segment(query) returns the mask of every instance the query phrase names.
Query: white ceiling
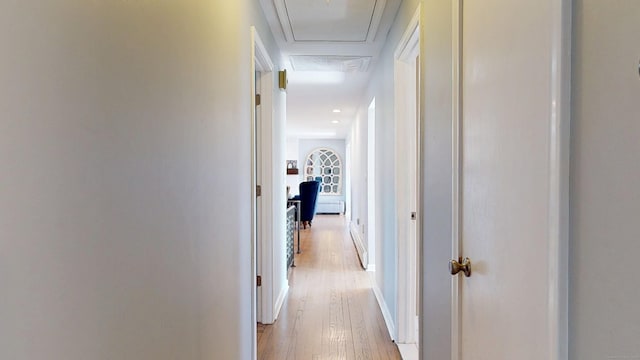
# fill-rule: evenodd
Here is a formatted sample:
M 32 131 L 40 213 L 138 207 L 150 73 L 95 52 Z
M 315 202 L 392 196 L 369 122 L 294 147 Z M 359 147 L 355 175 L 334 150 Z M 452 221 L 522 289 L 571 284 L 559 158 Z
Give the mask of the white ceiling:
M 345 138 L 356 115 L 358 105 L 364 101 L 364 91 L 400 4 L 401 0 L 260 0 L 264 11 L 277 42 L 280 47 L 289 80 L 287 91 L 287 136 L 305 138 Z M 340 109 L 341 113 L 334 113 L 333 109 Z

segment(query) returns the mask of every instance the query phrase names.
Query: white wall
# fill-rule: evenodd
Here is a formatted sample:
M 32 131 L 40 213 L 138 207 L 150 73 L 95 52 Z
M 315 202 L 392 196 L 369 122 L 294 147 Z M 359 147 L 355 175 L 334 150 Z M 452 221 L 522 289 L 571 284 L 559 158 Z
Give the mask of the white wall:
M 423 186 L 421 220 L 423 224 L 421 278 L 421 306 L 420 351 L 422 359 L 451 359 L 451 301 L 445 294 L 451 294 L 451 276 L 447 271 L 443 271 L 443 265 L 451 255 L 452 223 L 451 217 L 452 177 L 452 75 L 452 1 L 444 0 L 423 0 L 421 10 L 421 81 L 422 85 L 421 124 L 423 134 L 422 155 L 422 172 Z
M 298 195 L 299 193 L 300 174 L 303 170 L 303 163 L 300 162 L 299 157 L 299 138 L 287 138 L 286 143 L 286 160 L 298 160 L 299 175 L 286 175 L 286 185 L 290 187 L 290 193 L 293 195 Z
M 366 176 L 367 156 L 367 109 L 374 97 L 376 101 L 376 227 L 375 279 L 382 295 L 393 324 L 397 322 L 397 258 L 395 180 L 395 166 L 394 81 L 394 53 L 402 35 L 416 11 L 419 0 L 403 1 L 378 62 L 374 71 L 374 76 L 371 81 L 359 109 L 358 116 L 353 125 L 351 135 L 348 141 L 351 145 L 352 171 L 352 212 L 351 221 L 360 220 L 359 230 L 365 235 L 367 216 Z
M 250 359 L 252 330 L 251 311 L 251 238 L 249 220 L 251 197 L 250 174 L 250 55 L 249 28 L 252 17 L 258 24 L 264 40 L 268 31 L 253 0 L 223 1 L 186 0 L 177 2 L 137 1 L 53 1 L 0 2 L 0 108 L 3 116 L 0 122 L 0 258 L 0 358 L 16 360 L 49 359 Z
M 286 138 L 285 134 L 286 126 L 286 94 L 278 88 L 277 78 L 274 78 L 274 104 L 274 116 L 272 120 L 270 131 L 265 135 L 272 137 L 271 147 L 273 164 L 265 164 L 272 168 L 271 210 L 270 225 L 273 247 L 271 254 L 273 254 L 273 280 L 272 294 L 274 319 L 278 317 L 279 312 L 288 291 L 286 241 L 286 185 L 287 181 L 286 168 Z M 268 29 L 264 28 L 261 31 L 262 36 L 272 41 L 274 41 Z M 277 77 L 277 62 L 272 76 Z M 272 57 L 273 62 L 277 59 Z
M 367 189 L 366 185 L 367 163 L 367 104 L 365 108 L 361 105 L 356 118 L 353 122 L 349 138 L 347 141 L 350 147 L 351 151 L 350 157 L 352 161 L 350 165 L 351 177 L 351 193 L 352 199 L 350 213 L 351 213 L 350 222 L 352 227 L 356 229 L 358 234 L 364 239 L 366 226 L 367 212 Z M 364 243 L 366 247 L 366 240 Z
M 615 359 L 640 359 L 640 311 L 638 304 L 640 285 L 634 269 L 640 249 L 640 225 L 637 220 L 640 213 L 640 164 L 637 159 L 640 152 L 640 105 L 640 81 L 638 77 L 638 55 L 637 36 L 640 31 L 640 2 L 633 0 L 606 2 L 595 0 L 574 1 L 574 47 L 571 197 L 570 290 L 570 360 Z

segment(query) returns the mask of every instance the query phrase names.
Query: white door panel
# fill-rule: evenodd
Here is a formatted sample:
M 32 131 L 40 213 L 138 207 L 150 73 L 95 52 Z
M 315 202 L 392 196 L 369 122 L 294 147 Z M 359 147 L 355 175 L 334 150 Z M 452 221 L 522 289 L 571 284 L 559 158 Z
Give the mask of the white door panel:
M 555 36 L 556 9 L 549 2 L 533 1 L 488 0 L 464 2 L 462 21 L 462 56 L 460 156 L 460 253 L 472 259 L 472 277 L 460 279 L 460 352 L 462 360 L 551 359 L 556 350 L 555 341 L 550 334 L 557 302 L 548 296 L 558 274 L 550 276 L 549 269 L 554 266 L 550 245 L 555 246 L 551 238 L 555 219 L 556 192 L 550 186 L 559 169 L 551 155 L 558 134 L 554 133 L 553 108 L 557 73 L 553 71 Z

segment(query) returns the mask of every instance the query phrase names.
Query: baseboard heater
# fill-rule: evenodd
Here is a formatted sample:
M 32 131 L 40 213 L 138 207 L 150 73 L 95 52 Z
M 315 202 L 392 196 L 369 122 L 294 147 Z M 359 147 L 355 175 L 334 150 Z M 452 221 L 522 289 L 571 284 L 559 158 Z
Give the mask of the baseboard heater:
M 368 266 L 368 254 L 364 244 L 363 240 L 358 231 L 358 226 L 352 223 L 351 222 L 350 229 L 350 233 L 355 247 L 362 267 L 366 270 Z
M 321 214 L 343 214 L 345 210 L 344 201 L 340 200 L 322 200 L 317 203 L 316 213 Z

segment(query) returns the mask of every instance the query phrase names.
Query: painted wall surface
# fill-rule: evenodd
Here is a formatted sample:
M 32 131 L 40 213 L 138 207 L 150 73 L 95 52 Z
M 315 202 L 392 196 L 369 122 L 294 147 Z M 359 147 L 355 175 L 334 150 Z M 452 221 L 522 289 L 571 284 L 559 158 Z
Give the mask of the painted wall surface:
M 415 12 L 419 1 L 402 1 L 380 58 L 375 68 L 373 77 L 367 89 L 366 96 L 360 106 L 359 114 L 353 125 L 350 141 L 353 161 L 352 172 L 352 221 L 360 220 L 360 229 L 366 229 L 367 213 L 366 177 L 367 171 L 367 110 L 373 98 L 376 102 L 376 155 L 376 216 L 375 275 L 376 283 L 382 294 L 393 323 L 397 323 L 397 258 L 395 180 L 395 165 L 394 82 L 394 53 L 399 41 Z
M 606 2 L 591 0 L 574 1 L 573 99 L 571 193 L 570 292 L 570 360 L 619 359 L 640 359 L 640 310 L 637 299 L 640 295 L 640 286 L 633 268 L 640 250 L 640 225 L 637 218 L 640 213 L 640 164 L 637 158 L 640 151 L 640 105 L 640 81 L 638 77 L 638 58 L 637 35 L 640 31 L 640 3 L 634 0 Z
M 286 168 L 286 100 L 286 93 L 281 91 L 278 87 L 278 83 L 274 77 L 274 116 L 272 124 L 272 164 L 266 166 L 272 166 L 273 172 L 272 192 L 273 196 L 272 205 L 272 212 L 273 226 L 272 231 L 274 242 L 273 257 L 274 255 L 273 270 L 275 280 L 273 286 L 274 312 L 276 319 L 288 291 L 286 237 L 286 185 L 287 181 Z M 267 27 L 262 27 L 260 31 L 270 40 L 271 48 L 275 49 L 274 41 Z M 277 58 L 272 58 L 275 64 L 278 71 Z M 277 76 L 277 70 L 272 75 Z M 261 19 L 257 15 L 254 19 Z M 275 51 L 271 51 L 272 56 Z
M 443 271 L 443 264 L 451 257 L 452 221 L 452 209 L 451 205 L 452 193 L 452 152 L 452 44 L 452 2 L 447 0 L 421 0 L 421 82 L 423 88 L 421 110 L 422 114 L 421 125 L 423 143 L 421 159 L 423 186 L 421 221 L 423 225 L 421 277 L 421 339 L 420 353 L 421 359 L 451 359 L 451 277 L 447 271 Z
M 352 161 L 350 165 L 351 173 L 351 193 L 352 199 L 350 212 L 351 216 L 349 220 L 353 227 L 357 229 L 360 236 L 364 238 L 366 225 L 367 213 L 367 189 L 366 185 L 367 163 L 367 106 L 362 106 L 358 111 L 357 117 L 353 122 L 349 138 L 346 142 L 348 143 L 351 151 L 350 157 Z
M 300 170 L 298 177 L 298 183 L 304 181 L 304 166 L 307 156 L 313 151 L 320 148 L 328 148 L 334 150 L 339 156 L 342 163 L 343 171 L 343 176 L 346 163 L 345 139 L 299 139 L 298 144 L 299 144 L 298 151 L 298 162 Z M 345 200 L 344 184 L 344 175 L 342 181 L 342 191 L 340 195 L 319 195 L 319 200 L 323 199 L 330 200 Z
M 286 143 L 286 160 L 294 160 L 298 161 L 299 172 L 303 171 L 302 168 L 302 164 L 299 159 L 299 139 L 295 138 L 287 138 Z M 298 195 L 299 191 L 300 175 L 286 175 L 286 185 L 290 187 L 290 193 L 293 195 Z
M 270 50 L 276 50 L 254 1 L 71 1 L 54 0 L 43 2 L 0 2 L 0 170 L 0 285 L 0 358 L 16 360 L 49 359 L 132 359 L 251 359 L 252 314 L 251 227 L 247 226 L 251 203 L 250 164 L 250 24 L 256 21 Z

